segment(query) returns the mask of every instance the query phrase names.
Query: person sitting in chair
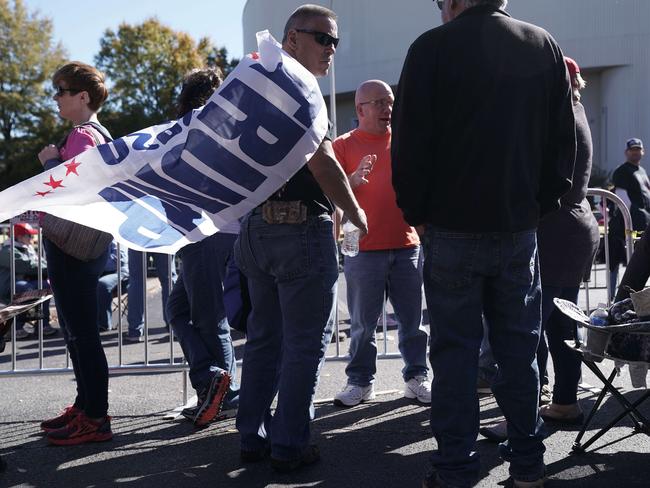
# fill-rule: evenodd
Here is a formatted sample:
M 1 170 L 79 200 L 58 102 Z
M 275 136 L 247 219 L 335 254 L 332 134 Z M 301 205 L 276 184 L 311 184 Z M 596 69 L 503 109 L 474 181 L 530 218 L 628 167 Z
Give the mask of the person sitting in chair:
M 114 240 L 111 244 L 109 254 L 103 274 L 99 280 L 97 290 L 98 314 L 97 320 L 100 331 L 107 331 L 113 329 L 112 316 L 112 306 L 113 294 L 117 288 L 118 284 L 118 272 L 117 274 L 118 258 L 117 247 Z M 124 249 L 120 249 L 119 256 L 119 261 L 121 273 L 122 289 L 122 293 L 125 293 L 129 276 L 128 263 L 128 254 Z
M 12 301 L 11 290 L 11 260 L 14 259 L 15 273 L 15 293 L 18 294 L 38 289 L 38 272 L 39 262 L 38 253 L 34 246 L 33 239 L 39 232 L 29 224 L 25 223 L 14 224 L 14 249 L 12 258 L 10 240 L 5 241 L 0 248 L 0 300 L 8 302 Z M 50 326 L 49 300 L 42 304 L 43 336 L 50 336 L 57 333 L 57 329 Z M 16 339 L 27 339 L 32 334 L 23 328 L 29 317 L 24 313 L 16 317 Z M 44 276 L 46 272 L 46 261 L 43 257 L 41 261 Z M 34 334 L 38 334 L 38 328 L 34 327 Z M 43 286 L 48 286 L 47 281 L 43 281 Z

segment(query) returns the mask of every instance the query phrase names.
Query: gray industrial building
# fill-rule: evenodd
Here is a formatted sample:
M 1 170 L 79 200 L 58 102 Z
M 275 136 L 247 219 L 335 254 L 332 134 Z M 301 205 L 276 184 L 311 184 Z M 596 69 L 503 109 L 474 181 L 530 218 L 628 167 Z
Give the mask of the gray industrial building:
M 623 161 L 624 141 L 630 137 L 640 137 L 650 144 L 650 89 L 650 0 L 510 0 L 507 11 L 515 17 L 547 29 L 561 45 L 565 53 L 578 61 L 588 85 L 583 94 L 583 102 L 586 108 L 594 140 L 594 165 L 607 173 Z M 354 92 L 359 83 L 369 78 L 379 78 L 394 86 L 398 83 L 403 61 L 410 43 L 423 32 L 441 24 L 440 12 L 431 0 L 330 0 L 312 2 L 331 8 L 339 15 L 339 35 L 341 39 L 335 59 L 336 122 L 339 134 L 349 130 L 356 124 L 353 100 Z M 286 17 L 305 0 L 248 0 L 243 12 L 244 52 L 255 51 L 255 33 L 266 28 L 280 41 Z M 331 79 L 321 79 L 321 88 L 327 99 L 330 92 Z

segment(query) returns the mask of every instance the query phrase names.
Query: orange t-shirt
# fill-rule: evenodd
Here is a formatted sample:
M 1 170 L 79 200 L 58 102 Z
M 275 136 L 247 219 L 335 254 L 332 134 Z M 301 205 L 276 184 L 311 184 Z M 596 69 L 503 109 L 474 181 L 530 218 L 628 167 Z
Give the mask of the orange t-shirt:
M 366 251 L 396 249 L 414 247 L 420 243 L 416 230 L 406 223 L 401 212 L 396 203 L 396 197 L 392 184 L 392 172 L 390 154 L 391 136 L 390 132 L 380 135 L 373 134 L 356 129 L 337 138 L 332 144 L 337 158 L 347 175 L 356 171 L 362 158 L 369 154 L 377 154 L 377 159 L 370 173 L 367 177 L 369 183 L 357 187 L 353 191 L 361 207 L 366 212 L 369 232 L 360 242 L 360 251 Z

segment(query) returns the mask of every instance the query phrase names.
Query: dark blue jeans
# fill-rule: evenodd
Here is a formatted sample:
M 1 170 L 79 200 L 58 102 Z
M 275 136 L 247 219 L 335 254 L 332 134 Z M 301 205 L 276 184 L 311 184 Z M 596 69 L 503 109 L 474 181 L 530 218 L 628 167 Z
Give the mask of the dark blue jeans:
M 68 348 L 77 384 L 77 396 L 73 405 L 85 412 L 91 419 L 106 416 L 108 408 L 108 367 L 106 357 L 101 343 L 97 319 L 97 291 L 98 281 L 107 261 L 108 249 L 99 257 L 88 262 L 81 261 L 65 253 L 49 240 L 44 239 L 44 247 L 47 259 L 49 280 L 52 288 L 60 326 Z
M 498 367 L 492 388 L 497 401 L 508 422 L 508 440 L 500 446 L 500 453 L 505 460 L 510 462 L 510 473 L 513 478 L 524 481 L 536 480 L 544 475 L 542 428 L 543 423 L 538 414 L 539 379 L 535 357 L 540 335 L 541 313 L 541 292 L 535 231 L 507 234 L 472 234 L 429 228 L 427 232 L 424 271 L 424 282 L 431 327 L 430 360 L 433 372 L 431 415 L 431 428 L 438 445 L 430 461 L 441 479 L 451 485 L 461 487 L 473 486 L 478 477 L 479 461 L 475 446 L 479 425 L 479 403 L 476 389 L 479 351 L 483 335 L 482 312 L 489 325 L 489 338 Z
M 128 287 L 128 308 L 127 312 L 128 330 L 128 335 L 136 337 L 144 335 L 144 308 L 145 304 L 144 300 L 145 280 L 143 268 L 143 252 L 129 249 L 128 254 L 129 278 Z M 170 291 L 169 276 L 171 270 L 171 278 L 173 283 L 176 279 L 176 273 L 173 264 L 170 271 L 169 255 L 160 253 L 146 253 L 152 256 L 155 265 L 162 291 L 162 308 L 165 325 L 169 324 L 166 310 L 166 306 Z
M 333 222 L 328 215 L 310 216 L 304 224 L 267 224 L 257 209 L 242 222 L 240 236 L 235 245 L 235 261 L 247 278 L 252 307 L 247 324 L 247 340 L 245 344 L 237 426 L 241 436 L 241 447 L 245 450 L 258 450 L 270 443 L 273 458 L 285 460 L 297 459 L 310 442 L 310 419 L 313 415 L 312 402 L 316 387 L 319 369 L 331 336 L 334 321 L 335 295 L 338 272 L 337 250 L 333 236 Z M 277 406 L 272 417 L 270 407 L 277 392 Z
M 548 341 L 548 347 L 545 340 L 540 341 L 540 346 L 537 353 L 539 371 L 546 371 L 549 351 L 552 357 L 554 370 L 553 402 L 562 405 L 568 405 L 577 403 L 577 389 L 581 374 L 581 359 L 580 355 L 568 347 L 564 341 L 576 338 L 577 330 L 576 323 L 557 309 L 553 303 L 553 298 L 558 297 L 576 303 L 578 297 L 579 287 L 559 287 L 543 286 L 543 325 Z
M 113 300 L 113 292 L 117 287 L 118 281 L 118 277 L 117 273 L 109 273 L 100 277 L 98 284 L 97 298 L 98 306 L 98 314 L 97 318 L 98 324 L 101 330 L 112 330 L 113 328 L 112 312 Z M 122 279 L 122 292 L 124 292 L 127 285 L 126 279 Z
M 225 273 L 227 259 L 231 255 L 237 235 L 232 234 L 217 233 L 198 242 L 182 248 L 178 254 L 182 261 L 181 271 L 167 302 L 167 315 L 190 366 L 190 380 L 194 389 L 199 392 L 209 385 L 212 371 L 225 370 L 230 373 L 233 380 L 226 401 L 229 407 L 234 407 L 239 388 L 236 382 L 236 364 L 234 348 L 230 334 L 230 328 L 225 314 L 222 283 Z

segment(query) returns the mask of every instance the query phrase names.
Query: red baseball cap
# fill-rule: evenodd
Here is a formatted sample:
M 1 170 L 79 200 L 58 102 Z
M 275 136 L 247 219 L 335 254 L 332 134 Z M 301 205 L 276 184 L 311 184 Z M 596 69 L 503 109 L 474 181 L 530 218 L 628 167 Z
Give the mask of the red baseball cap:
M 31 224 L 25 223 L 14 224 L 14 235 L 17 237 L 25 235 L 37 235 L 38 233 L 39 232 L 30 225 Z
M 565 56 L 564 59 L 566 65 L 568 69 L 572 83 L 576 75 L 576 74 L 580 73 L 580 69 L 577 63 L 574 59 Z

